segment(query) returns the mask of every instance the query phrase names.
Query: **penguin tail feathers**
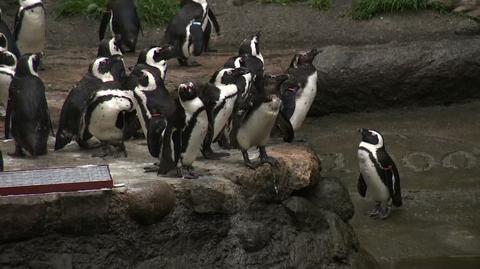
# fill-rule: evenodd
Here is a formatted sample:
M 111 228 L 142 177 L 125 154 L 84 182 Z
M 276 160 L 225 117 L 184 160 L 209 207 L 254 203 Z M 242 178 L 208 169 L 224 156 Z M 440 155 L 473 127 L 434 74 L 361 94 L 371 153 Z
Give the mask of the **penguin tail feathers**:
M 61 149 L 71 142 L 73 137 L 72 136 L 67 134 L 63 131 L 61 131 L 59 130 L 56 135 L 54 150 L 56 151 Z

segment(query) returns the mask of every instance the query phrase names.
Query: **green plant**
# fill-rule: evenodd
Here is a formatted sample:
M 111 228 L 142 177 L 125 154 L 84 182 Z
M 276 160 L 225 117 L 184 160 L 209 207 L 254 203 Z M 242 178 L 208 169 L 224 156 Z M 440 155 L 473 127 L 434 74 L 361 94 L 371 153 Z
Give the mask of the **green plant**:
M 328 10 L 331 6 L 331 0 L 310 0 L 308 1 L 310 5 L 311 6 L 318 9 L 323 10 Z
M 438 5 L 432 4 L 430 0 L 354 0 L 352 3 L 352 7 L 351 14 L 354 19 L 368 19 L 379 13 L 388 12 L 401 12 L 409 10 L 413 10 L 436 9 L 438 8 Z
M 141 20 L 148 25 L 162 25 L 168 23 L 170 20 L 176 13 L 179 7 L 177 0 L 136 0 L 138 11 Z M 81 15 L 89 17 L 100 17 L 105 8 L 107 0 L 60 0 L 55 10 L 57 15 L 61 17 L 65 17 L 75 15 Z

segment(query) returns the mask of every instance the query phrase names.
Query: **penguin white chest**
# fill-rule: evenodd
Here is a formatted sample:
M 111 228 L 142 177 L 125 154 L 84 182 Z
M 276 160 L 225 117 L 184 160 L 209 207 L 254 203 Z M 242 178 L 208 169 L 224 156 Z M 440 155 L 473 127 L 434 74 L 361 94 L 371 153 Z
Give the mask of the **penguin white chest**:
M 43 7 L 37 7 L 35 8 L 26 10 L 22 19 L 21 26 L 18 37 L 17 44 L 19 49 L 22 54 L 29 53 L 39 53 L 44 51 L 46 30 L 45 23 L 45 13 Z
M 9 88 L 15 72 L 10 67 L 6 67 L 0 66 L 0 100 L 4 107 L 6 108 L 7 102 L 8 100 Z
M 237 94 L 238 88 L 234 85 L 227 85 L 229 86 L 220 87 L 221 91 L 220 97 L 217 103 L 216 109 L 220 108 L 218 112 L 215 116 L 214 125 L 214 134 L 213 138 L 215 139 L 223 128 L 224 128 L 230 118 L 232 114 L 235 102 L 237 98 Z
M 376 169 L 374 164 L 370 158 L 369 154 L 366 150 L 358 149 L 358 157 L 360 172 L 367 185 L 367 196 L 376 201 L 381 202 L 385 202 L 389 200 L 390 196 L 388 189 L 380 177 Z
M 119 97 L 114 97 L 107 101 L 101 103 L 96 106 L 93 110 L 90 119 L 90 123 L 88 127 L 90 133 L 98 139 L 102 141 L 121 141 L 123 136 L 123 130 L 118 128 L 116 125 L 117 119 L 119 115 L 122 111 L 132 111 L 132 103 L 128 99 Z
M 306 84 L 304 88 L 300 90 L 300 94 L 297 96 L 295 104 L 295 109 L 293 114 L 290 119 L 292 126 L 294 131 L 297 131 L 301 126 L 306 117 L 307 114 L 315 98 L 317 91 L 317 73 L 316 71 L 311 75 L 309 76 Z
M 261 146 L 266 145 L 269 139 L 271 131 L 276 121 L 279 111 L 279 106 L 272 108 L 271 102 L 261 104 L 259 108 L 254 111 L 247 120 L 240 128 L 237 135 L 237 141 L 239 145 L 242 149 L 247 150 L 254 146 Z
M 197 115 L 195 123 L 193 123 L 191 119 L 187 124 L 196 124 L 192 127 L 191 133 L 188 139 L 188 142 L 182 153 L 181 164 L 185 166 L 190 166 L 195 160 L 197 156 L 200 152 L 202 144 L 206 135 L 208 127 L 208 120 L 207 115 L 205 109 Z

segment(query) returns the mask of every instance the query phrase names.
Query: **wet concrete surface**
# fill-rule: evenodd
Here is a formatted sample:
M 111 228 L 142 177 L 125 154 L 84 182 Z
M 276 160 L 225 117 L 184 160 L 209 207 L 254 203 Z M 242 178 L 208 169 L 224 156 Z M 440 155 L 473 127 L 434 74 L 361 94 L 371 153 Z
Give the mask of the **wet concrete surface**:
M 480 114 L 480 102 L 466 104 L 424 108 L 392 110 L 370 113 L 337 114 L 315 119 L 309 118 L 299 135 L 305 138 L 310 142 L 322 159 L 323 175 L 339 177 L 349 188 L 355 207 L 355 215 L 352 222 L 362 245 L 387 268 L 480 268 L 480 180 L 479 176 L 480 168 L 480 124 L 477 119 Z M 357 128 L 373 128 L 384 134 L 386 148 L 396 163 L 400 173 L 404 206 L 393 210 L 391 217 L 386 220 L 371 219 L 365 212 L 373 206 L 372 201 L 360 197 L 356 190 L 356 185 L 359 174 L 356 153 L 360 139 Z

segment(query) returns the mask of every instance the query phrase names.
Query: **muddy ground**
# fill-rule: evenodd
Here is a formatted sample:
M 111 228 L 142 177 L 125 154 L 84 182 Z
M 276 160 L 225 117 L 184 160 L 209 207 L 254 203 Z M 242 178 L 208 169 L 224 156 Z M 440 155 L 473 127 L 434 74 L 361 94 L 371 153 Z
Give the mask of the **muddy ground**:
M 479 196 L 478 163 L 480 143 L 474 116 L 479 114 L 479 102 L 468 105 L 419 109 L 411 111 L 396 110 L 385 112 L 333 115 L 317 119 L 310 119 L 301 134 L 309 139 L 324 161 L 324 173 L 342 178 L 351 191 L 356 207 L 356 214 L 353 224 L 364 246 L 389 268 L 398 268 L 403 264 L 408 264 L 402 268 L 414 268 L 412 264 L 434 264 L 432 260 L 468 257 L 462 262 L 472 262 L 473 266 L 460 268 L 479 268 L 479 259 L 478 200 Z M 316 11 L 302 4 L 289 6 L 265 5 L 249 2 L 242 6 L 233 6 L 222 0 L 211 1 L 212 7 L 218 15 L 222 28 L 222 36 L 214 38 L 213 45 L 220 52 L 203 55 L 197 59 L 203 67 L 182 68 L 174 61 L 170 61 L 166 87 L 172 88 L 184 81 L 206 82 L 212 73 L 236 52 L 236 47 L 246 35 L 261 30 L 263 34 L 262 41 L 267 71 L 275 73 L 286 69 L 293 53 L 301 49 L 335 44 L 352 45 L 464 38 L 477 33 L 479 29 L 478 24 L 464 17 L 428 11 L 398 15 L 382 15 L 368 21 L 354 21 L 345 15 L 350 4 L 349 0 L 335 1 L 332 9 L 326 12 Z M 363 213 L 370 204 L 359 199 L 355 192 L 356 166 L 353 152 L 359 139 L 352 131 L 357 127 L 371 127 L 385 130 L 395 158 L 405 179 L 406 206 L 395 213 L 391 220 L 381 222 L 368 219 Z M 70 88 L 82 77 L 96 53 L 98 21 L 78 17 L 57 19 L 50 12 L 47 47 L 45 61 L 47 69 L 39 73 L 47 88 L 47 95 L 54 125 L 57 124 L 59 111 Z M 140 48 L 161 43 L 163 27 L 148 27 L 139 43 Z M 127 66 L 133 65 L 137 56 L 133 54 L 125 57 Z M 30 161 L 31 166 L 48 165 L 48 162 Z M 56 1 L 47 1 L 47 9 L 52 12 Z M 6 156 L 6 164 L 17 162 Z M 13 12 L 9 11 L 7 20 L 11 22 Z M 3 148 L 11 150 L 11 143 L 6 143 Z

